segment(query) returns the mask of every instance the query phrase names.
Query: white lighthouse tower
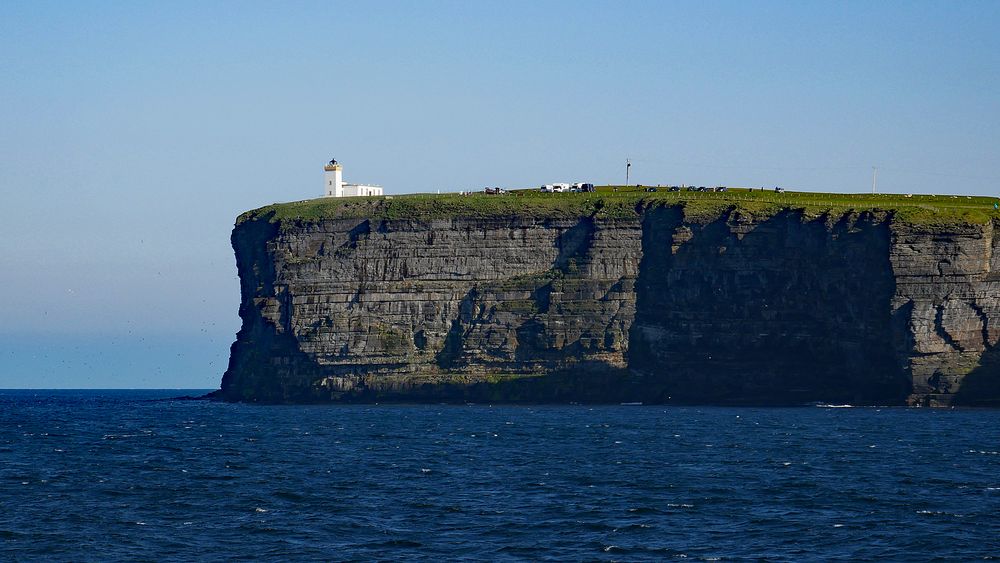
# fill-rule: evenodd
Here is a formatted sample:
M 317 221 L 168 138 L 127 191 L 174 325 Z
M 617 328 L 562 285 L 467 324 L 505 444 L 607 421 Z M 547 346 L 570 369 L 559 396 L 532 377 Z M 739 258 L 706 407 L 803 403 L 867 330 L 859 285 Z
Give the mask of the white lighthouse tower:
M 329 163 L 324 166 L 324 192 L 326 197 L 344 197 L 342 177 L 342 165 L 338 163 L 335 159 L 331 159 Z
M 377 185 L 363 184 L 344 183 L 342 175 L 343 171 L 342 165 L 332 158 L 324 167 L 324 197 L 331 197 L 383 196 L 383 188 Z

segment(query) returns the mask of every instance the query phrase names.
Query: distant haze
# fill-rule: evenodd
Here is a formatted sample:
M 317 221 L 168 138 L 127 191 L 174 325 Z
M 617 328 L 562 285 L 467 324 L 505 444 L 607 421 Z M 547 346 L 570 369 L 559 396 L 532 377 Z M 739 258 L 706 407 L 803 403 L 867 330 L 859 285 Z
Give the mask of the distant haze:
M 269 203 L 319 196 L 323 164 L 333 156 L 343 163 L 345 181 L 382 184 L 388 194 L 563 182 L 624 183 L 625 157 L 632 158 L 632 182 L 783 187 L 803 190 L 853 192 L 871 190 L 872 166 L 879 166 L 879 190 L 893 192 L 994 195 L 1000 185 L 1000 33 L 1000 2 L 778 2 L 603 3 L 565 2 L 194 3 L 8 2 L 0 6 L 0 188 L 5 213 L 0 226 L 0 256 L 4 285 L 0 298 L 0 387 L 217 387 L 238 325 L 239 288 L 228 234 L 239 212 Z

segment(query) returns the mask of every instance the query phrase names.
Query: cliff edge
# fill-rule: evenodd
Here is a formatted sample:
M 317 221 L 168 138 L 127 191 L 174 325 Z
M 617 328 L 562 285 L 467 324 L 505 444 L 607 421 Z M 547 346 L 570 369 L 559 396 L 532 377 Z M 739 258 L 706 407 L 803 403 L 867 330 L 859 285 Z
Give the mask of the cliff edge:
M 799 404 L 813 401 L 850 404 L 999 405 L 1000 270 L 992 202 L 983 198 L 945 210 L 920 201 L 860 203 L 782 200 L 734 194 L 613 194 L 446 195 L 313 201 L 265 207 L 240 216 L 232 235 L 242 289 L 242 322 L 218 396 L 233 401 L 286 402 L 373 401 L 576 402 L 675 402 L 721 404 Z

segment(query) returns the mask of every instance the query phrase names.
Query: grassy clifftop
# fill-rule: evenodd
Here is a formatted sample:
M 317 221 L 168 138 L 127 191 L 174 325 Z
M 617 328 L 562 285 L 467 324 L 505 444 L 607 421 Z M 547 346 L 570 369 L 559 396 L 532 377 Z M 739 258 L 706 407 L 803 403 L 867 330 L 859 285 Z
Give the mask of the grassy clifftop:
M 994 209 L 995 198 L 964 196 L 874 194 L 839 194 L 831 193 L 754 191 L 733 188 L 726 192 L 670 192 L 663 188 L 651 193 L 632 186 L 601 186 L 596 193 L 541 193 L 536 190 L 517 190 L 505 195 L 416 194 L 386 197 L 323 198 L 271 205 L 243 213 L 236 224 L 253 219 L 276 221 L 314 222 L 325 219 L 345 219 L 358 218 L 427 220 L 454 217 L 479 218 L 515 217 L 522 218 L 571 218 L 585 216 L 616 218 L 636 217 L 645 208 L 661 206 L 682 206 L 686 216 L 692 219 L 711 219 L 732 208 L 760 215 L 768 215 L 784 210 L 799 210 L 808 216 L 868 211 L 892 214 L 895 221 L 917 225 L 935 225 L 982 224 L 993 218 L 1000 218 L 1000 212 Z

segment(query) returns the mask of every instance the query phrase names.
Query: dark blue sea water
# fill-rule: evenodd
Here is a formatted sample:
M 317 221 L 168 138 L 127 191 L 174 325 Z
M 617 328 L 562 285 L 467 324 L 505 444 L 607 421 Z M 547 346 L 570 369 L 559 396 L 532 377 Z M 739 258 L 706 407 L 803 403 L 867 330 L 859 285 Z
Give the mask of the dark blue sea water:
M 148 401 L 184 393 L 173 391 L 0 391 L 0 560 L 390 560 L 642 560 L 763 558 L 773 560 L 883 559 L 924 560 L 936 557 L 967 560 L 1000 556 L 1000 411 L 799 407 L 787 409 L 590 406 L 248 406 L 195 401 Z

